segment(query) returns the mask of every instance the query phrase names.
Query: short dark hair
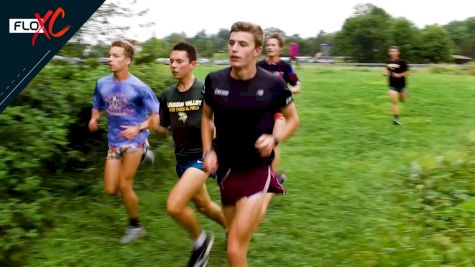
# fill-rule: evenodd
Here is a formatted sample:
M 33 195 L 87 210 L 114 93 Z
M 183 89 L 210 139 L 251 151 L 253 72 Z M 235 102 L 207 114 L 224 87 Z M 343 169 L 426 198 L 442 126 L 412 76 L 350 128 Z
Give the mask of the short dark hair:
M 192 45 L 188 43 L 183 42 L 179 42 L 173 46 L 172 51 L 184 51 L 186 52 L 190 62 L 198 60 L 197 59 L 197 52 L 196 48 Z
M 273 33 L 272 33 L 267 37 L 267 41 L 269 39 L 276 39 L 278 42 L 280 47 L 283 47 L 285 42 L 284 38 L 281 33 L 275 32 Z
M 255 24 L 247 22 L 241 22 L 241 21 L 233 24 L 231 27 L 230 33 L 235 32 L 247 32 L 252 34 L 254 38 L 255 43 L 255 47 L 262 47 L 263 39 L 263 31 L 261 27 Z

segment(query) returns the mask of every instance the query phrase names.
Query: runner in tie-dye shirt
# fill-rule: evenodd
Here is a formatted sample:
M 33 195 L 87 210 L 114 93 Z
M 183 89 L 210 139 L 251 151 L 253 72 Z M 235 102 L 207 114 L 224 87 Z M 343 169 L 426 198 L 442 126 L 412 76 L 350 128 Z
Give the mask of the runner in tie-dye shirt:
M 101 114 L 105 112 L 108 123 L 108 149 L 105 166 L 104 179 L 104 189 L 107 194 L 114 195 L 118 193 L 122 195 L 123 202 L 126 207 L 129 219 L 129 226 L 121 240 L 122 243 L 127 243 L 137 239 L 145 234 L 145 229 L 138 224 L 138 199 L 133 189 L 133 179 L 141 160 L 143 147 L 149 134 L 148 129 L 158 128 L 159 116 L 159 103 L 156 96 L 149 87 L 133 75 L 129 73 L 128 69 L 133 57 L 134 50 L 132 45 L 124 40 L 113 41 L 109 54 L 108 68 L 114 73 L 102 78 L 97 82 L 93 97 L 92 114 L 89 124 L 90 131 L 96 131 Z

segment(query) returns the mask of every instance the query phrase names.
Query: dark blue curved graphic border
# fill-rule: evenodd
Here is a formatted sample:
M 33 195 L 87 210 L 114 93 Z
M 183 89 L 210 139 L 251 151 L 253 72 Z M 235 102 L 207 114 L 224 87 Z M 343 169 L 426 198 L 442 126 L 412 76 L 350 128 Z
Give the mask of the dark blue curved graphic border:
M 6 1 L 2 3 L 0 25 L 0 30 L 1 40 L 0 45 L 3 57 L 0 84 L 0 112 L 2 112 L 52 58 L 80 28 L 101 5 L 106 0 L 70 0 L 66 1 L 56 0 L 18 0 L 14 1 Z M 25 19 L 37 19 L 36 14 L 43 19 L 44 27 L 47 33 L 39 33 L 36 38 L 33 45 L 33 40 L 34 33 L 18 33 L 14 30 L 25 30 L 35 28 L 36 24 L 32 26 L 28 23 L 21 23 Z M 15 24 L 13 30 L 10 26 L 10 20 L 17 23 Z M 63 35 L 61 35 L 61 30 L 67 28 Z M 49 16 L 46 15 L 51 11 Z

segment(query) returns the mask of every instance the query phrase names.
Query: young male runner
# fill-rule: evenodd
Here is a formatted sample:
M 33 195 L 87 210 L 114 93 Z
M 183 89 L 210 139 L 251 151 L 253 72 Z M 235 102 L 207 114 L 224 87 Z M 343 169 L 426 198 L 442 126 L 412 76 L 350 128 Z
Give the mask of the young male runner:
M 410 74 L 408 65 L 406 61 L 400 59 L 400 53 L 399 48 L 395 46 L 391 46 L 388 51 L 390 58 L 390 62 L 388 62 L 384 71 L 385 75 L 389 76 L 388 83 L 389 81 L 389 95 L 391 103 L 391 110 L 394 117 L 393 120 L 394 125 L 401 125 L 400 116 L 399 102 L 405 102 L 407 94 L 405 89 L 406 85 L 406 77 Z
M 108 65 L 110 70 L 113 74 L 104 77 L 98 80 L 93 96 L 92 113 L 89 123 L 89 131 L 96 131 L 101 114 L 105 112 L 108 123 L 108 149 L 104 171 L 104 189 L 107 194 L 114 195 L 120 192 L 129 218 L 129 226 L 121 239 L 121 243 L 128 243 L 145 235 L 145 229 L 139 224 L 138 213 L 138 198 L 133 189 L 133 180 L 142 157 L 142 151 L 149 133 L 148 129 L 158 125 L 159 115 L 159 103 L 155 95 L 149 87 L 129 72 L 129 67 L 132 61 L 134 50 L 132 45 L 124 40 L 113 41 L 109 53 Z M 147 120 L 147 113 L 151 114 Z
M 283 189 L 272 174 L 269 163 L 272 150 L 291 135 L 298 128 L 299 118 L 290 92 L 282 79 L 256 66 L 257 58 L 262 52 L 263 32 L 260 26 L 245 22 L 237 22 L 231 26 L 228 48 L 231 66 L 223 70 L 211 73 L 205 78 L 205 104 L 203 105 L 202 134 L 204 157 L 204 169 L 211 173 L 217 172 L 224 214 L 229 227 L 227 243 L 227 256 L 230 267 L 247 267 L 247 253 L 252 235 L 260 221 L 260 215 L 266 192 L 282 193 Z M 278 111 L 282 112 L 286 120 L 285 127 L 281 133 L 273 135 L 274 115 Z M 216 130 L 216 147 L 212 148 L 213 130 L 213 122 Z
M 201 228 L 193 211 L 188 205 L 191 200 L 200 212 L 226 228 L 225 219 L 220 207 L 210 199 L 205 183 L 210 174 L 203 170 L 201 134 L 201 124 L 203 93 L 203 82 L 194 77 L 193 72 L 197 62 L 197 55 L 195 47 L 186 43 L 178 43 L 173 48 L 170 55 L 170 69 L 174 78 L 178 80 L 177 84 L 164 90 L 160 98 L 160 125 L 169 129 L 172 134 L 175 143 L 176 167 L 177 174 L 180 178 L 170 193 L 167 203 L 167 211 L 189 234 L 194 243 L 188 266 L 205 266 L 213 243 L 213 236 Z

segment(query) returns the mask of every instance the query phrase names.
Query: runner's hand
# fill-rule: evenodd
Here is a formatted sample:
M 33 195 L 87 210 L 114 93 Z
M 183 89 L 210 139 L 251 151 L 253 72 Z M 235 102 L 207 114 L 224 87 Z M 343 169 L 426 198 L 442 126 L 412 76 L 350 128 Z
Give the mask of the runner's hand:
M 203 167 L 205 172 L 213 174 L 216 173 L 218 166 L 218 162 L 216 152 L 213 150 L 209 150 L 211 151 L 206 152 L 203 157 Z
M 88 124 L 89 130 L 90 132 L 94 132 L 97 131 L 98 127 L 98 124 L 96 119 L 91 119 Z
M 134 126 L 130 126 L 122 125 L 120 127 L 125 130 L 123 130 L 120 134 L 120 137 L 130 140 L 136 137 L 140 132 L 139 125 Z
M 268 157 L 277 144 L 276 139 L 273 135 L 268 134 L 264 134 L 259 137 L 255 143 L 255 147 L 258 151 L 262 158 L 263 157 Z

